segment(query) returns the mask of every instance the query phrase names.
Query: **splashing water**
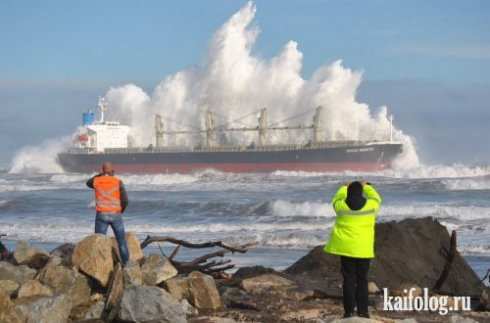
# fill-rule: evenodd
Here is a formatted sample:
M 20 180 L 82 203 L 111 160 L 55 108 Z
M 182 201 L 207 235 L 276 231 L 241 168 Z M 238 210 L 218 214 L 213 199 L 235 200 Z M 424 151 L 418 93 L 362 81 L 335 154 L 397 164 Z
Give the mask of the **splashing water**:
M 379 139 L 384 140 L 389 138 L 390 125 L 386 107 L 380 107 L 374 116 L 367 105 L 356 101 L 356 93 L 361 81 L 361 73 L 344 67 L 340 60 L 317 69 L 308 81 L 301 76 L 303 54 L 299 51 L 297 42 L 289 41 L 278 55 L 268 60 L 259 59 L 251 53 L 259 32 L 257 27 L 252 25 L 256 11 L 255 5 L 249 2 L 229 19 L 212 37 L 206 61 L 202 67 L 184 70 L 169 76 L 155 87 L 152 95 L 148 95 L 144 90 L 133 84 L 110 88 L 105 97 L 109 105 L 109 115 L 132 125 L 132 135 L 138 145 L 146 146 L 153 142 L 152 126 L 154 114 L 159 113 L 165 118 L 167 131 L 202 127 L 203 113 L 209 109 L 216 115 L 218 124 L 227 124 L 231 127 L 256 126 L 258 109 L 267 107 L 270 122 L 282 127 L 288 123 L 280 121 L 292 116 L 305 114 L 291 123 L 300 124 L 309 124 L 313 113 L 307 113 L 319 105 L 325 109 L 321 119 L 324 140 L 360 139 L 365 140 Z M 395 128 L 395 138 L 403 142 L 405 149 L 396 167 L 412 167 L 418 165 L 418 159 L 410 137 Z M 287 133 L 269 132 L 269 143 L 291 142 L 306 142 L 310 135 L 306 132 L 292 132 Z M 255 141 L 255 133 L 236 132 L 224 135 L 226 142 L 245 144 Z M 182 137 L 176 139 L 176 143 L 189 145 L 200 139 Z M 232 122 L 246 115 L 250 116 L 237 122 Z
M 71 140 L 70 136 L 61 138 L 46 140 L 38 146 L 27 146 L 18 151 L 12 161 L 9 173 L 15 174 L 20 173 L 58 173 L 62 172 L 62 168 L 57 162 L 57 154 L 67 147 Z
M 278 126 L 310 123 L 314 108 L 321 105 L 324 109 L 321 122 L 324 140 L 389 139 L 390 125 L 386 106 L 380 107 L 373 114 L 367 105 L 356 101 L 356 93 L 362 78 L 361 73 L 344 67 L 340 60 L 318 68 L 310 79 L 303 79 L 301 75 L 303 55 L 294 41 L 289 41 L 276 57 L 266 60 L 252 56 L 252 50 L 259 34 L 258 29 L 253 23 L 257 7 L 250 1 L 218 29 L 210 41 L 207 58 L 202 66 L 180 71 L 167 77 L 158 84 L 151 95 L 136 85 L 132 84 L 110 88 L 105 96 L 109 105 L 108 118 L 115 119 L 132 126 L 131 135 L 137 145 L 146 146 L 152 143 L 154 135 L 152 127 L 154 114 L 158 113 L 164 117 L 166 131 L 203 128 L 203 113 L 209 109 L 215 113 L 218 125 L 226 124 L 230 127 L 256 127 L 258 110 L 267 106 L 270 122 Z M 29 172 L 51 173 L 62 171 L 56 160 L 56 155 L 69 142 L 66 138 L 58 140 L 50 140 L 37 147 L 27 147 L 20 150 L 12 162 L 10 173 Z M 438 169 L 420 165 L 413 138 L 394 128 L 394 138 L 404 144 L 403 152 L 393 163 L 394 173 L 421 172 L 438 173 Z M 306 131 L 270 132 L 268 136 L 269 143 L 305 143 L 311 135 Z M 252 132 L 233 132 L 222 136 L 221 141 L 237 144 L 248 144 L 256 140 L 256 134 Z M 188 136 L 171 137 L 169 144 L 194 145 L 201 138 Z M 289 117 L 300 115 L 299 119 L 286 121 Z M 249 117 L 240 120 L 244 115 Z

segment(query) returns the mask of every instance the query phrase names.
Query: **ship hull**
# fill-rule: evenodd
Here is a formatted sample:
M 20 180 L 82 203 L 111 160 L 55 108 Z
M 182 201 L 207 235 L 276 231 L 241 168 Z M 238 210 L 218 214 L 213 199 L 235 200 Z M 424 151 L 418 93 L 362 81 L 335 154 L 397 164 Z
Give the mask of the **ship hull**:
M 160 152 L 154 151 L 148 152 L 82 153 L 67 152 L 58 154 L 58 161 L 65 171 L 87 173 L 98 171 L 103 162 L 112 162 L 117 172 L 124 173 L 187 173 L 209 169 L 227 172 L 270 172 L 278 170 L 293 171 L 335 172 L 342 171 L 377 171 L 390 167 L 393 160 L 401 151 L 401 144 L 389 144 L 363 145 L 343 147 L 311 148 L 269 151 L 268 150 L 216 151 Z

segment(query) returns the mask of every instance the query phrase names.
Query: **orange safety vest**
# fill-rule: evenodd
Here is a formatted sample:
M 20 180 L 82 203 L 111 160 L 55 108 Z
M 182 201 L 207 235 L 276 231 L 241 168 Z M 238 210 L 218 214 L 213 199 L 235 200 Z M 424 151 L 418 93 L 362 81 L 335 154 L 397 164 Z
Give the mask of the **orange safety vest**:
M 121 204 L 120 184 L 120 180 L 114 176 L 110 176 L 103 175 L 94 178 L 94 186 L 96 206 L 96 211 L 103 213 L 121 213 L 122 209 Z

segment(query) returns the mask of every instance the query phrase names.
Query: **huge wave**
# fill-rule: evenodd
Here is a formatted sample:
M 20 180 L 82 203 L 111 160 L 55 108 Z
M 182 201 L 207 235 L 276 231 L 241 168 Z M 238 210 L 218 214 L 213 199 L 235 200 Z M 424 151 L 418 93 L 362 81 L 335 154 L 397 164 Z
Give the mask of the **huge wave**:
M 286 43 L 277 55 L 269 59 L 263 59 L 252 54 L 259 32 L 258 27 L 253 23 L 256 12 L 256 6 L 250 1 L 237 12 L 214 33 L 203 65 L 183 70 L 168 76 L 157 85 L 150 95 L 133 83 L 110 88 L 105 95 L 109 107 L 108 118 L 119 120 L 131 126 L 131 134 L 136 144 L 146 146 L 152 143 L 154 134 L 152 128 L 154 115 L 158 113 L 164 117 L 166 130 L 203 128 L 203 114 L 210 109 L 216 114 L 218 126 L 226 124 L 231 127 L 256 127 L 258 110 L 267 107 L 269 121 L 276 126 L 311 123 L 313 111 L 318 105 L 324 108 L 321 123 L 323 140 L 385 140 L 389 139 L 390 129 L 387 107 L 369 108 L 367 104 L 357 101 L 356 96 L 363 74 L 345 67 L 341 60 L 319 67 L 308 80 L 302 77 L 303 54 L 298 48 L 298 43 L 292 40 Z M 59 172 L 55 157 L 63 144 L 54 145 L 51 141 L 38 147 L 28 147 L 21 150 L 13 160 L 10 172 L 37 171 L 43 173 Z M 410 168 L 418 165 L 418 159 L 412 139 L 395 127 L 394 134 L 396 139 L 404 143 L 404 151 L 395 164 L 397 168 Z M 291 142 L 306 143 L 311 135 L 304 131 L 285 132 L 269 131 L 269 143 Z M 254 132 L 233 132 L 222 136 L 219 140 L 236 144 L 247 144 L 256 140 Z M 193 145 L 198 138 L 190 136 L 180 136 L 171 140 L 178 144 Z M 298 116 L 295 120 L 288 120 L 292 116 Z

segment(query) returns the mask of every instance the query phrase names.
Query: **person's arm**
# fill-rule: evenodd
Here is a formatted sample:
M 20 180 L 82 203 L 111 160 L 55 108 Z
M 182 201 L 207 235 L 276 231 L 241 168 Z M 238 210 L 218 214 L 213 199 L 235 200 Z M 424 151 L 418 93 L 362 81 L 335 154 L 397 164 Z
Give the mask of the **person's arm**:
M 334 208 L 335 210 L 336 208 L 336 204 L 341 201 L 345 200 L 347 196 L 347 185 L 342 185 L 338 190 L 332 199 L 332 204 Z
M 128 199 L 127 192 L 125 189 L 124 185 L 122 181 L 120 181 L 120 196 L 122 212 L 124 212 L 127 207 L 129 202 Z
M 382 202 L 382 199 L 378 192 L 375 189 L 370 183 L 367 183 L 363 185 L 363 193 L 365 197 L 365 198 L 375 200 L 380 206 Z
M 94 179 L 98 176 L 100 176 L 100 174 L 98 174 L 94 176 L 87 181 L 86 184 L 89 188 L 94 189 Z

